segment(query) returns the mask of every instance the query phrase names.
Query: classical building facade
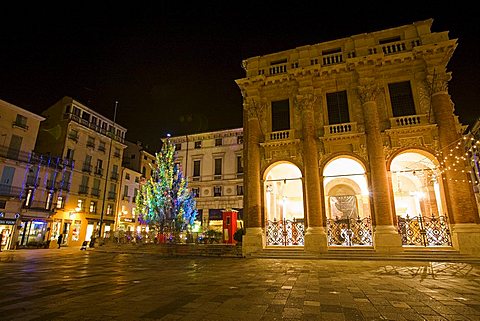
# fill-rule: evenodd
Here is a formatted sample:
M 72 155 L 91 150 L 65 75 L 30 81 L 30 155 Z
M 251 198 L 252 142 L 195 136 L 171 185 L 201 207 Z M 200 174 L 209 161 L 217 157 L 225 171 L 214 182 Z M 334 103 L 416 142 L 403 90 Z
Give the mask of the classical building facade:
M 465 127 L 459 123 L 448 90 L 448 83 L 451 78 L 447 65 L 457 47 L 457 39 L 449 39 L 448 32 L 431 32 L 432 19 L 375 32 L 367 33 L 243 60 L 246 77 L 236 81 L 242 93 L 244 109 L 245 210 L 246 232 L 243 243 L 245 255 L 275 246 L 299 246 L 308 252 L 325 253 L 334 248 L 356 249 L 363 246 L 384 253 L 402 252 L 408 247 L 456 249 L 461 253 L 480 255 L 480 225 L 473 189 L 466 172 L 467 164 L 459 161 L 465 151 L 453 148 L 461 139 Z
M 51 239 L 56 241 L 59 234 L 63 235 L 62 245 L 71 246 L 80 246 L 83 241 L 89 241 L 92 236 L 98 235 L 105 237 L 114 226 L 117 201 L 119 196 L 123 151 L 126 146 L 124 142 L 126 129 L 113 121 L 70 97 L 64 97 L 43 112 L 42 116 L 46 118 L 41 125 L 35 150 L 43 154 L 58 155 L 75 163 L 73 170 L 64 171 L 62 181 L 69 182 L 65 194 L 59 195 L 55 201 L 56 205 L 56 211 L 51 224 Z
M 222 231 L 222 210 L 237 210 L 240 221 L 243 216 L 243 128 L 237 128 L 173 137 L 169 139 L 175 145 L 177 161 L 188 179 L 189 188 L 193 191 L 199 213 L 198 217 L 204 229 L 215 229 Z

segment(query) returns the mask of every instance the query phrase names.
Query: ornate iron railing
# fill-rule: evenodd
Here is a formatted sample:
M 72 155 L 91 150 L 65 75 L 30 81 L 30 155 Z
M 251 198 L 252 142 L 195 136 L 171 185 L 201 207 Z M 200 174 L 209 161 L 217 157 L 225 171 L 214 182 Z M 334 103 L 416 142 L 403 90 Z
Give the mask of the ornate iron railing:
M 373 246 L 372 235 L 372 225 L 370 217 L 363 218 L 357 217 L 359 218 L 333 219 L 327 219 L 327 237 L 329 246 Z
M 303 219 L 294 219 L 292 220 L 278 220 L 274 219 L 273 221 L 269 220 L 266 221 L 266 233 L 267 239 L 266 241 L 267 245 L 296 246 L 304 246 L 304 240 L 305 228 Z
M 431 217 L 423 216 L 418 216 L 410 218 L 407 214 L 405 218 L 398 216 L 398 229 L 399 233 L 402 237 L 402 244 L 412 246 L 452 246 L 451 236 L 447 218 L 446 216 L 435 216 L 433 213 Z

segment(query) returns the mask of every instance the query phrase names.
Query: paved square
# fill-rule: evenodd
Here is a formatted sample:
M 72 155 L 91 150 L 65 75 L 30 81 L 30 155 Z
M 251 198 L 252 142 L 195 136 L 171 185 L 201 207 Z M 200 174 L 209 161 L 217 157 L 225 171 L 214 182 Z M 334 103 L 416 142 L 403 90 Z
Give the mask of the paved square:
M 95 249 L 84 250 L 63 248 L 46 250 L 20 250 L 0 253 L 0 320 L 210 320 L 214 321 L 245 320 L 420 320 L 480 320 L 480 265 L 467 263 L 383 261 L 292 259 L 261 259 L 190 257 L 167 258 L 151 254 L 125 254 L 102 252 Z

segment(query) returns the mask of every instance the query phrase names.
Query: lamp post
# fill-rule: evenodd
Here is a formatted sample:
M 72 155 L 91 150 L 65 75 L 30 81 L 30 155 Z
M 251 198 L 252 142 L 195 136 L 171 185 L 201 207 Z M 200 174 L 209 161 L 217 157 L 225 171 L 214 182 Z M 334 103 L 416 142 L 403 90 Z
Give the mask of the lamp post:
M 98 229 L 98 237 L 101 237 L 102 233 L 103 218 L 104 214 L 105 203 L 107 196 L 107 187 L 109 171 L 109 168 L 113 143 L 113 139 L 115 131 L 115 127 L 116 117 L 117 111 L 118 101 L 115 101 L 115 105 L 113 122 L 112 131 L 110 134 L 110 143 L 108 156 L 107 160 L 107 164 L 105 178 L 105 183 L 103 196 L 101 213 L 100 215 L 100 219 Z

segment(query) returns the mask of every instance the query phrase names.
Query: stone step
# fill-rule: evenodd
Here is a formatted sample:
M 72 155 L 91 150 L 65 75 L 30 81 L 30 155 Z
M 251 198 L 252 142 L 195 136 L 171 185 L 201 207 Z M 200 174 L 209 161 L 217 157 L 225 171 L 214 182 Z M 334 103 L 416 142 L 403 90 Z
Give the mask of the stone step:
M 278 258 L 293 259 L 297 258 L 302 259 L 324 259 L 347 260 L 391 260 L 432 261 L 457 262 L 480 263 L 480 257 L 478 257 L 462 254 L 455 250 L 451 249 L 406 249 L 402 252 L 393 254 L 379 253 L 372 248 L 364 249 L 329 249 L 327 253 L 315 254 L 305 252 L 303 248 L 268 248 L 249 255 L 253 258 Z

